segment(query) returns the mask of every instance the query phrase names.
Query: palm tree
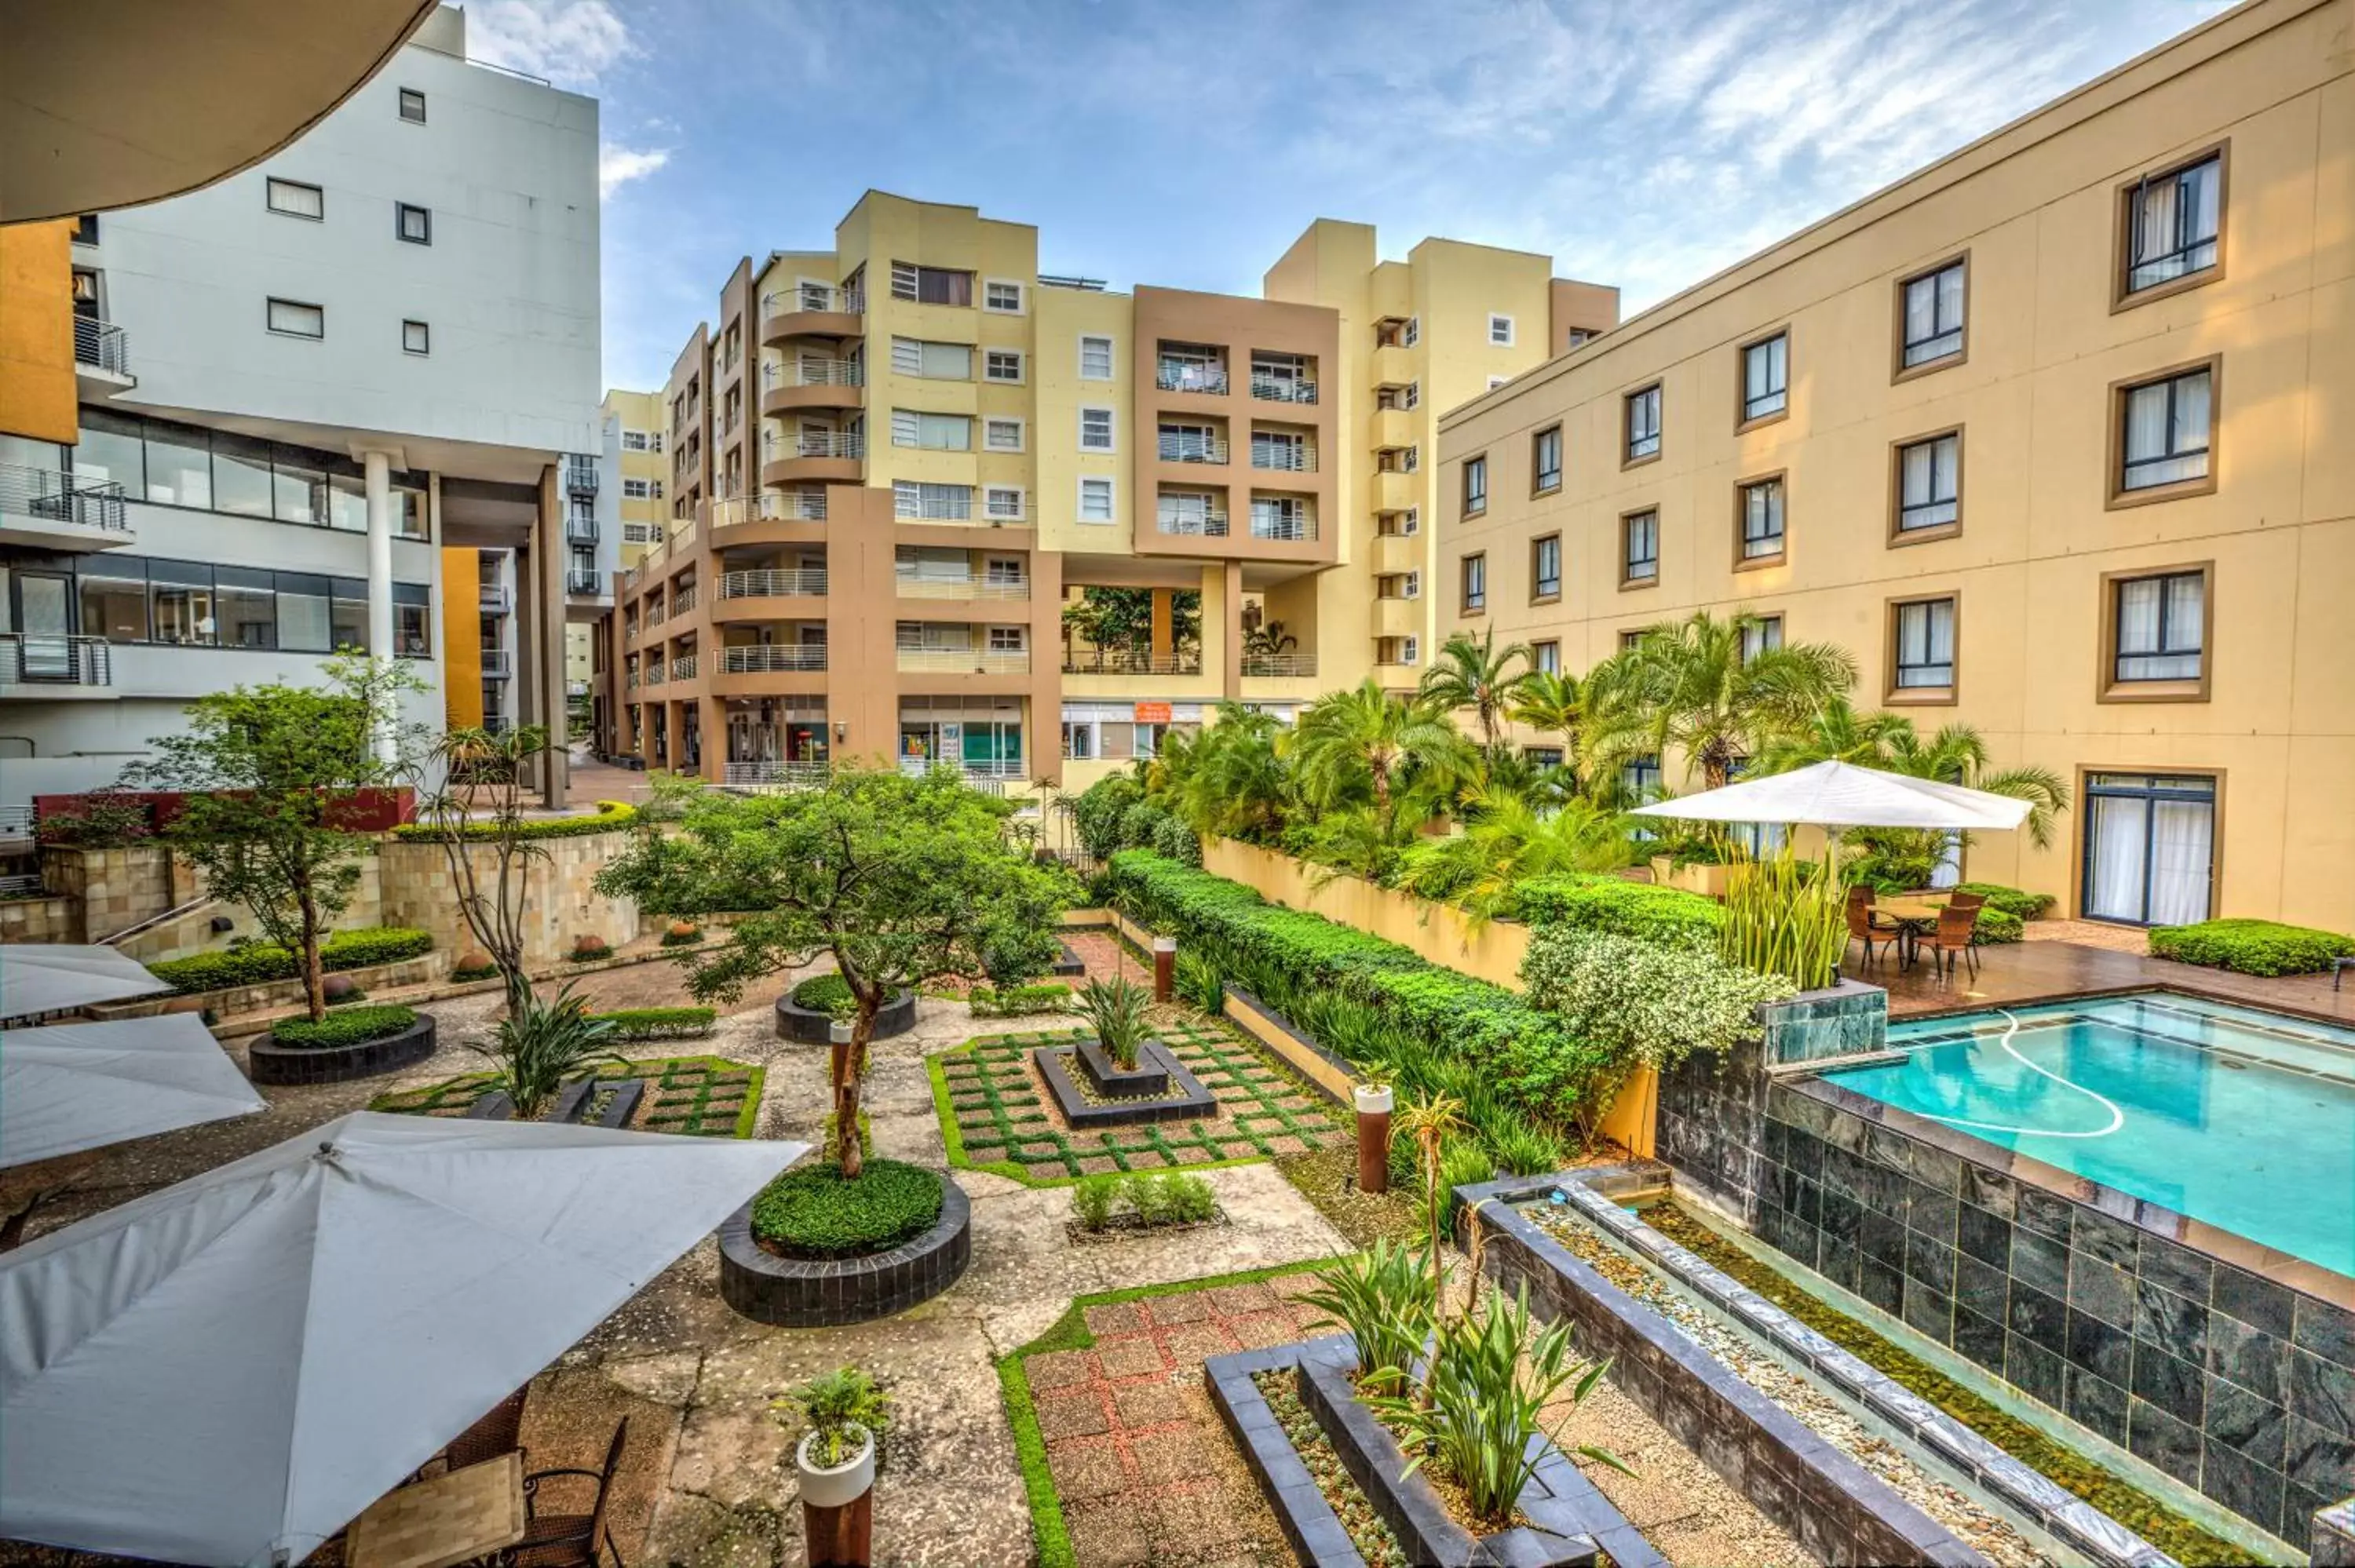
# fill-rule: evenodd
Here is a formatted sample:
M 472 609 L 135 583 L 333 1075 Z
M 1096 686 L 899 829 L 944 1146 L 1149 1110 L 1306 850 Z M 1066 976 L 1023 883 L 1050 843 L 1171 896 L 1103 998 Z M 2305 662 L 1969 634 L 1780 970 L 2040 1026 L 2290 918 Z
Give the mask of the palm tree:
M 1327 694 L 1302 712 L 1290 747 L 1303 796 L 1317 810 L 1328 810 L 1366 794 L 1385 823 L 1391 819 L 1394 792 L 1407 772 L 1421 769 L 1450 770 L 1459 768 L 1465 741 L 1437 705 L 1422 700 L 1408 702 L 1390 696 L 1370 675 L 1357 688 Z
M 1943 726 L 1925 746 L 1910 722 L 1891 729 L 1887 768 L 1918 778 L 1945 781 L 2028 802 L 2030 808 L 2024 825 L 2037 849 L 2050 849 L 2056 817 L 2070 807 L 2070 791 L 2061 775 L 2039 764 L 1990 771 L 1988 748 L 1978 729 L 1966 724 Z
M 1586 694 L 1577 676 L 1562 671 L 1532 670 L 1522 677 L 1513 692 L 1509 716 L 1543 735 L 1559 735 L 1562 740 L 1565 759 L 1576 757 L 1580 732 L 1585 718 Z
M 1498 652 L 1494 645 L 1494 628 L 1489 629 L 1477 640 L 1461 631 L 1451 637 L 1439 652 L 1438 659 L 1422 678 L 1420 694 L 1444 710 L 1474 709 L 1483 747 L 1493 751 L 1499 743 L 1502 723 L 1528 671 L 1513 672 L 1515 662 L 1528 664 L 1531 654 L 1526 643 L 1514 642 Z
M 1735 765 L 1810 723 L 1816 714 L 1855 684 L 1858 669 L 1853 655 L 1834 642 L 1792 644 L 1744 656 L 1745 634 L 1759 620 L 1745 609 L 1721 620 L 1702 609 L 1682 621 L 1651 629 L 1635 647 L 1600 664 L 1586 679 L 1590 719 L 1583 737 L 1590 765 L 1613 769 L 1631 758 L 1678 750 L 1711 789 L 1728 783 Z
M 1215 719 L 1183 753 L 1184 767 L 1164 774 L 1171 807 L 1199 833 L 1247 838 L 1264 836 L 1278 828 L 1292 794 L 1292 780 L 1277 744 L 1284 727 L 1273 715 L 1231 702 L 1220 704 Z
M 1632 851 L 1621 815 L 1585 799 L 1574 799 L 1557 810 L 1541 810 L 1527 798 L 1504 792 L 1482 802 L 1460 833 L 1412 846 L 1402 856 L 1399 885 L 1423 897 L 1456 903 L 1478 924 L 1505 912 L 1517 885 L 1527 879 L 1566 873 L 1603 873 L 1628 864 Z
M 1891 736 L 1898 731 L 1913 732 L 1913 722 L 1903 715 L 1881 711 L 1860 715 L 1847 697 L 1839 695 L 1824 704 L 1805 728 L 1779 736 L 1764 747 L 1745 769 L 1745 775 L 1759 776 L 1783 772 L 1828 760 L 1876 768 L 1886 767 Z

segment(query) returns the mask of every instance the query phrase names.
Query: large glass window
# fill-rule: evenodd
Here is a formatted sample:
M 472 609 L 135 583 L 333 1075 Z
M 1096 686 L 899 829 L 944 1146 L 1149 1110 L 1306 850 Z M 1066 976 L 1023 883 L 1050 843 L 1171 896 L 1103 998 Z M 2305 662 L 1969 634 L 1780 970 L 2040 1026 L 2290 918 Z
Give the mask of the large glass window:
M 1742 419 L 1747 422 L 1781 413 L 1787 409 L 1788 334 L 1777 334 L 1772 337 L 1746 346 L 1742 350 L 1743 386 Z
M 1902 368 L 1910 369 L 1961 354 L 1964 346 L 1965 263 L 1959 260 L 1931 272 L 1907 281 L 1902 285 Z
M 338 649 L 348 647 L 367 651 L 369 645 L 367 585 L 363 579 L 336 578 L 332 584 L 331 624 L 333 643 Z
M 2211 912 L 2216 810 L 2216 780 L 2211 777 L 2095 773 L 2087 780 L 2081 878 L 2083 912 L 2087 918 L 2141 925 L 2188 924 L 2208 919 Z
M 1561 538 L 1558 533 L 1538 538 L 1532 542 L 1532 596 L 1538 599 L 1558 597 L 1561 589 Z
M 1955 525 L 1958 522 L 1959 467 L 1959 436 L 1950 433 L 1905 445 L 1899 451 L 1900 492 L 1896 524 L 1900 534 Z
M 334 651 L 329 584 L 327 577 L 303 574 L 280 573 L 275 575 L 277 626 L 277 645 L 284 651 L 324 653 Z
M 143 642 L 148 640 L 147 585 L 139 561 L 100 561 L 80 570 L 80 631 L 86 637 L 102 637 L 112 642 Z
M 1893 629 L 1895 641 L 1892 684 L 1899 690 L 1942 690 L 1953 687 L 1955 677 L 1955 601 L 1950 598 L 1898 604 L 1895 609 Z
M 1742 625 L 1742 653 L 1745 663 L 1765 652 L 1777 650 L 1783 646 L 1784 618 L 1779 614 L 1754 617 Z
M 215 434 L 212 451 L 217 510 L 234 514 L 264 517 L 272 515 L 269 443 L 223 432 Z
M 1657 580 L 1658 573 L 1658 514 L 1657 510 L 1648 509 L 1623 517 L 1623 583 L 1649 583 Z
M 2213 268 L 2218 263 L 2222 190 L 2222 154 L 2213 154 L 2184 167 L 2141 180 L 2126 196 L 2127 249 L 2124 292 L 2129 295 Z
M 1465 556 L 1461 562 L 1461 608 L 1466 612 L 1486 609 L 1486 561 L 1484 553 Z
M 428 588 L 422 584 L 394 583 L 393 587 L 396 652 L 402 657 L 427 658 L 432 657 L 432 640 L 429 623 L 430 604 Z
M 1634 461 L 1658 456 L 1660 450 L 1661 434 L 1662 388 L 1657 385 L 1629 394 L 1625 400 L 1625 461 Z
M 1463 514 L 1468 516 L 1485 512 L 1487 505 L 1487 478 L 1486 456 L 1465 459 L 1463 467 Z
M 153 420 L 145 422 L 145 497 L 149 502 L 204 509 L 214 507 L 216 488 L 211 472 L 211 432 L 199 428 L 173 425 Z
M 219 620 L 219 641 L 223 645 L 266 650 L 277 646 L 277 600 L 272 572 L 241 567 L 221 567 L 216 568 L 216 599 Z
M 2115 641 L 2114 676 L 2117 683 L 2196 681 L 2202 675 L 2206 583 L 2204 572 L 2190 571 L 2123 579 L 2115 582 Z
M 80 409 L 79 440 L 72 452 L 72 468 L 78 484 L 120 482 L 128 497 L 140 498 L 145 496 L 144 451 L 139 421 L 91 406 Z
M 1540 493 L 1559 488 L 1562 481 L 1562 429 L 1557 424 L 1537 433 L 1533 439 L 1532 456 L 1533 470 L 1532 480 L 1534 490 Z
M 2211 473 L 2211 371 L 2204 367 L 2125 389 L 2122 399 L 2123 461 L 2118 482 L 2121 491 L 2129 492 L 2203 480 Z
M 148 565 L 153 634 L 156 642 L 168 644 L 209 645 L 217 641 L 218 625 L 215 618 L 212 567 L 208 564 L 151 559 Z
M 308 524 L 323 524 L 328 521 L 326 471 L 323 463 L 303 450 L 277 444 L 272 452 L 273 514 L 280 521 Z
M 1784 554 L 1785 542 L 1785 490 L 1781 478 L 1771 478 L 1741 486 L 1741 520 L 1740 556 L 1745 561 L 1776 558 Z

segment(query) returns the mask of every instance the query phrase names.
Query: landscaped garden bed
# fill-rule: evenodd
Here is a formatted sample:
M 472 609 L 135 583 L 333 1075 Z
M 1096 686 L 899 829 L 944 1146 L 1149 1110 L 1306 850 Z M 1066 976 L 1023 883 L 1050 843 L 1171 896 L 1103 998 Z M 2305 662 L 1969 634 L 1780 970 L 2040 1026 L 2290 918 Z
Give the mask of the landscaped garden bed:
M 602 1068 L 595 1076 L 598 1083 L 633 1081 L 644 1085 L 638 1103 L 626 1121 L 602 1123 L 687 1136 L 749 1138 L 757 1123 L 764 1069 L 758 1065 L 706 1055 L 633 1060 Z M 470 1116 L 490 1092 L 491 1074 L 467 1074 L 425 1087 L 390 1091 L 370 1103 L 371 1110 L 449 1117 Z
M 1187 1021 L 1161 1027 L 1171 1055 L 1217 1100 L 1216 1116 L 1114 1128 L 1077 1130 L 1062 1120 L 1029 1057 L 1040 1046 L 1071 1047 L 1084 1031 L 1029 1032 L 983 1037 L 930 1060 L 935 1101 L 954 1165 L 994 1171 L 1036 1186 L 1106 1171 L 1146 1171 L 1242 1162 L 1345 1145 L 1351 1135 L 1325 1098 L 1284 1072 L 1257 1049 L 1220 1026 Z
M 255 1083 L 276 1086 L 340 1083 L 394 1072 L 430 1058 L 437 1046 L 434 1017 L 400 1006 L 357 1005 L 331 1010 L 324 1020 L 294 1019 L 283 1021 L 249 1046 L 248 1075 Z
M 857 1177 L 847 1178 L 832 1163 L 799 1167 L 783 1173 L 724 1224 L 719 1233 L 721 1297 L 738 1312 L 761 1322 L 785 1327 L 839 1327 L 903 1311 L 954 1285 L 971 1259 L 971 1205 L 960 1187 L 936 1171 L 889 1160 L 868 1160 Z
M 775 1003 L 778 1038 L 806 1044 L 827 1044 L 836 1021 L 848 1022 L 856 1007 L 848 983 L 837 972 L 830 971 L 803 980 Z M 912 990 L 902 990 L 887 1001 L 876 1015 L 872 1040 L 890 1039 L 913 1029 L 916 1018 L 916 995 Z
M 1077 1243 L 1115 1240 L 1126 1235 L 1167 1234 L 1226 1224 L 1226 1217 L 1209 1183 L 1198 1176 L 1174 1172 L 1143 1172 L 1121 1177 L 1107 1173 L 1082 1178 L 1072 1189 L 1072 1219 L 1065 1225 L 1068 1238 Z

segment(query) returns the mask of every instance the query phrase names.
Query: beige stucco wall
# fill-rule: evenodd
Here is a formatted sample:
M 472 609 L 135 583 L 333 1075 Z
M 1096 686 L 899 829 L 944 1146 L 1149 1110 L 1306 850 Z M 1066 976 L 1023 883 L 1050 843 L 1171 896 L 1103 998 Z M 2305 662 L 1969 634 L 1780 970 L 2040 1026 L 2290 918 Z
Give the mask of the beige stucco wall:
M 1705 608 L 1783 615 L 1785 641 L 1836 641 L 1857 655 L 1860 708 L 1883 705 L 1892 598 L 1958 595 L 1957 674 L 1952 703 L 1912 711 L 1924 733 L 1951 721 L 1977 726 L 1999 767 L 2041 763 L 2081 790 L 2086 770 L 2199 771 L 2219 779 L 2216 912 L 2355 928 L 2355 620 L 2344 609 L 2355 566 L 2355 88 L 2345 47 L 2355 11 L 2345 0 L 2270 0 L 2235 11 L 1458 411 L 1444 424 L 1439 628 L 1561 641 L 1564 667 L 1582 671 L 1615 650 L 1621 633 Z M 2218 142 L 2230 145 L 2221 275 L 2170 297 L 2112 310 L 2118 186 Z M 2214 572 L 2207 700 L 2105 702 L 2099 674 L 2105 573 L 2206 565 Z M 2221 355 L 2215 493 L 2123 508 L 2109 506 L 2114 383 Z M 1934 373 L 1892 381 L 1895 287 L 1902 278 L 1954 255 L 1968 256 L 1967 358 Z M 1891 545 L 1891 443 L 1955 427 L 1963 429 L 1960 534 L 1931 542 Z M 2051 893 L 2076 910 L 2083 811 L 2073 809 L 2051 849 L 1990 833 L 1971 849 L 1967 874 Z M 1781 326 L 1791 333 L 1789 418 L 1735 433 L 1738 345 Z M 1776 471 L 1786 474 L 1786 563 L 1744 573 L 1733 570 L 1736 482 Z M 1661 458 L 1622 469 L 1622 398 L 1656 379 L 1665 387 Z M 1661 512 L 1658 586 L 1620 588 L 1618 518 L 1649 505 Z M 1566 431 L 1568 483 L 1542 500 L 1520 482 L 1533 434 L 1559 419 Z M 1529 541 L 1559 528 L 1565 588 L 1559 605 L 1530 604 Z M 1481 518 L 1460 518 L 1460 465 L 1476 452 L 1490 457 L 1490 507 Z M 1487 611 L 1464 614 L 1457 593 L 1462 556 L 1487 555 Z
M 615 949 L 641 935 L 645 927 L 634 900 L 603 898 L 591 886 L 594 876 L 626 842 L 626 833 L 618 832 L 540 841 L 545 855 L 532 863 L 527 905 L 525 963 L 534 969 L 567 959 L 577 938 L 596 935 Z M 391 840 L 381 850 L 385 922 L 425 929 L 433 934 L 437 949 L 453 957 L 475 946 L 459 908 L 457 883 L 440 842 Z M 491 847 L 476 844 L 466 849 L 486 890 L 493 885 L 497 863 Z

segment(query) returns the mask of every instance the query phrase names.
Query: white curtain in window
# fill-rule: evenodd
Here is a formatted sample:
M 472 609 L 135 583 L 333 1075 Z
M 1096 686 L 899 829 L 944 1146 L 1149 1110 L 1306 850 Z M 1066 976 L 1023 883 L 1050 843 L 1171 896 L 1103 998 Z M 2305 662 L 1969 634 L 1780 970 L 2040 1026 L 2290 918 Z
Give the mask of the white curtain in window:
M 2163 584 L 2160 578 L 2144 578 L 2124 582 L 2119 588 L 2117 646 L 2122 654 L 2156 652 L 2158 643 L 2158 627 Z
M 2169 450 L 2167 413 L 2168 408 L 2167 386 L 2163 383 L 2135 388 L 2128 393 L 2126 426 L 2126 459 L 2137 462 L 2164 456 Z
M 2169 450 L 2175 452 L 2204 448 L 2207 444 L 2210 418 L 2210 376 L 2204 371 L 2177 378 L 2175 382 L 2175 417 Z
M 2176 249 L 2178 228 L 2178 198 L 2179 187 L 2177 180 L 2171 178 L 2152 184 L 2143 191 L 2140 217 L 2136 238 L 2135 255 L 2137 261 L 2167 254 Z
M 2089 916 L 2133 921 L 2142 920 L 2147 800 L 2096 796 L 2090 801 L 2092 825 L 2085 911 Z
M 1934 889 L 1951 888 L 1958 885 L 1962 877 L 1963 834 L 1958 831 L 1944 835 L 1939 855 L 1931 874 L 1930 886 Z
M 2209 802 L 2160 800 L 2153 803 L 2154 819 L 2149 920 L 2158 925 L 2187 924 L 2205 920 L 2209 915 L 2209 888 L 2212 845 L 2213 807 Z

